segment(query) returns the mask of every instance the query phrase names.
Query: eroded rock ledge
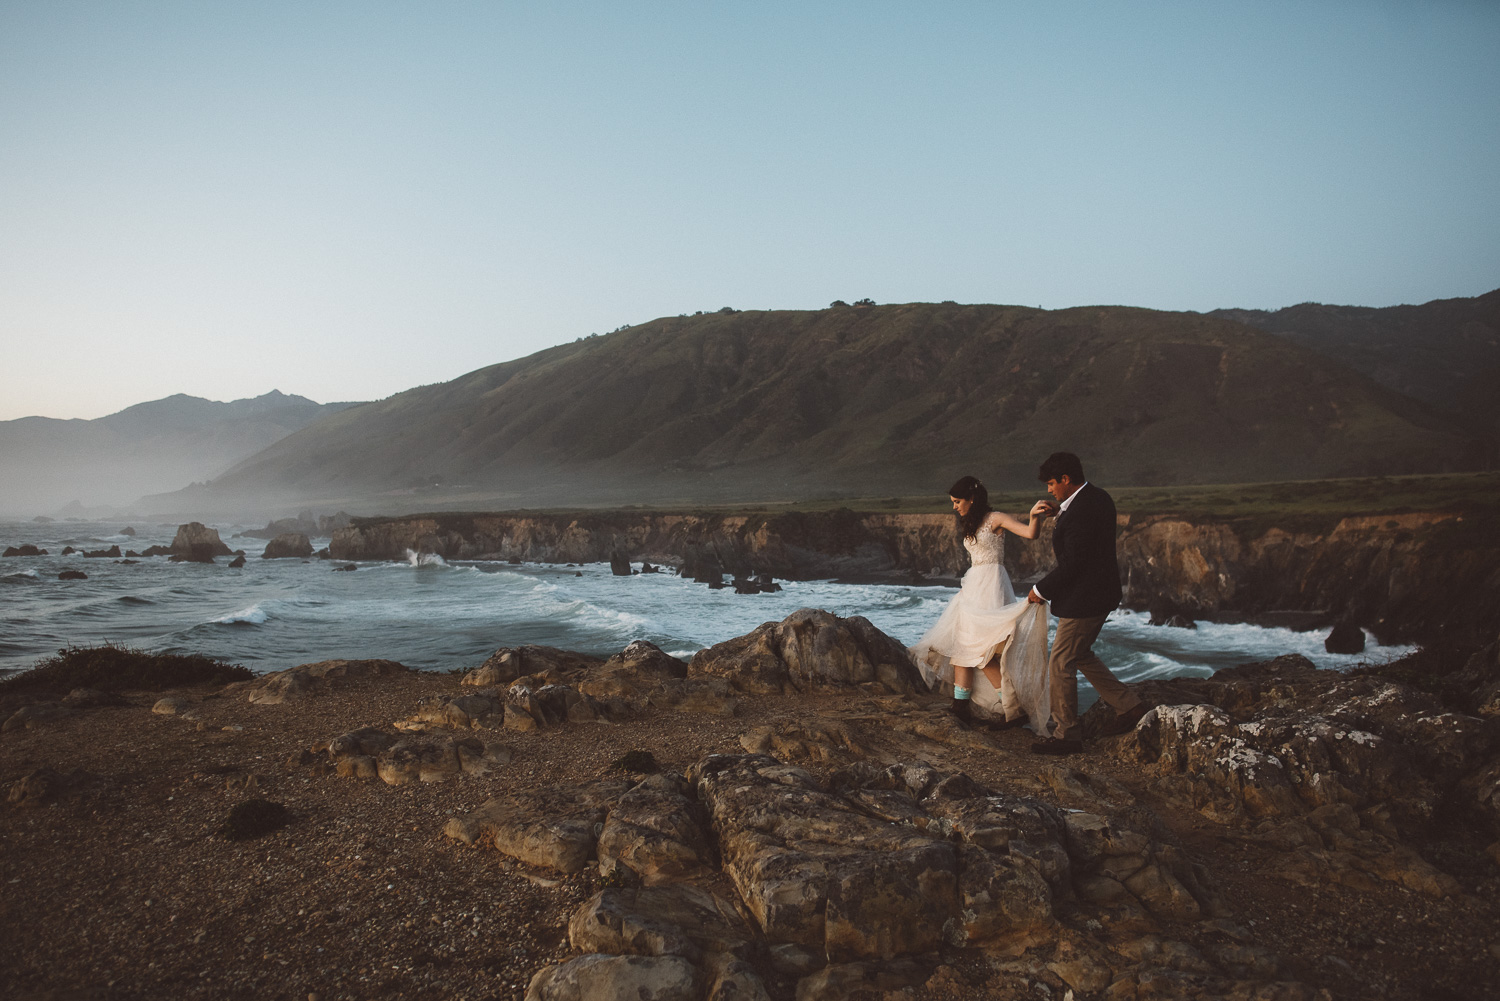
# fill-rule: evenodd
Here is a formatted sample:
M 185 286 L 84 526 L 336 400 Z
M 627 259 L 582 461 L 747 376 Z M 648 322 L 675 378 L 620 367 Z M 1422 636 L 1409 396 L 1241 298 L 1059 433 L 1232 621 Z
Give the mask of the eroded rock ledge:
M 1489 513 L 1415 512 L 1385 516 L 1268 519 L 1208 518 L 1194 520 L 1145 513 L 1120 516 L 1118 545 L 1127 605 L 1178 616 L 1272 621 L 1291 612 L 1300 624 L 1325 628 L 1342 623 L 1369 629 L 1383 642 L 1487 642 L 1483 627 L 1500 607 L 1500 527 Z M 604 562 L 614 557 L 736 574 L 766 574 L 793 580 L 862 575 L 960 574 L 968 565 L 949 516 L 836 511 L 759 516 L 600 512 L 581 514 L 439 514 L 392 518 L 361 518 L 334 533 L 329 553 L 338 560 L 407 559 L 407 553 L 437 553 L 447 559 L 484 559 L 553 562 Z M 1051 568 L 1050 536 L 1030 542 L 1007 536 L 1006 565 L 1013 578 L 1024 581 Z

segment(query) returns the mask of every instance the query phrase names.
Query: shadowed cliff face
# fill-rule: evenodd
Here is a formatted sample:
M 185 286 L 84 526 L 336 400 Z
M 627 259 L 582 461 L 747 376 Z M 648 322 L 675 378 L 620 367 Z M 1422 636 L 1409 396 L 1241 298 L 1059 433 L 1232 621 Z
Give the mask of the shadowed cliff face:
M 913 304 L 857 309 L 761 312 L 664 319 L 546 351 L 334 415 L 226 472 L 195 504 L 201 509 L 220 498 L 268 495 L 325 502 L 439 485 L 459 496 L 467 487 L 507 493 L 518 504 L 578 504 L 788 498 L 835 490 L 863 490 L 865 495 L 924 492 L 969 472 L 996 488 L 1032 483 L 1039 459 L 1060 448 L 1084 454 L 1090 472 L 1112 483 L 1229 482 L 1470 468 L 1484 450 L 1449 419 L 1318 354 L 1241 324 L 1213 317 L 1117 307 L 1045 311 L 1016 307 Z
M 1500 607 L 1500 514 L 1479 511 L 1466 513 L 1431 512 L 1270 525 L 1251 518 L 1198 519 L 1119 516 L 1118 550 L 1127 606 L 1140 608 L 1164 606 L 1202 618 L 1249 616 L 1278 611 L 1315 612 L 1322 623 L 1345 621 L 1370 629 L 1382 642 L 1476 641 L 1491 631 L 1495 610 Z M 630 559 L 692 567 L 715 566 L 729 573 L 767 573 L 787 579 L 815 579 L 854 575 L 961 574 L 968 564 L 951 516 L 876 514 L 835 511 L 764 517 L 629 513 L 534 515 L 436 515 L 388 519 L 361 519 L 334 534 L 330 555 L 343 560 L 405 559 L 408 551 L 437 553 L 448 559 L 519 559 L 544 562 L 603 562 L 616 553 Z M 1035 542 L 1006 535 L 1006 566 L 1015 581 L 1031 581 L 1052 567 L 1050 528 Z
M 1493 389 L 1500 379 L 1500 289 L 1477 297 L 1437 300 L 1423 304 L 1376 308 L 1305 303 L 1275 311 L 1224 309 L 1209 314 L 1245 323 L 1325 354 L 1385 385 L 1493 431 L 1500 427 L 1500 400 Z

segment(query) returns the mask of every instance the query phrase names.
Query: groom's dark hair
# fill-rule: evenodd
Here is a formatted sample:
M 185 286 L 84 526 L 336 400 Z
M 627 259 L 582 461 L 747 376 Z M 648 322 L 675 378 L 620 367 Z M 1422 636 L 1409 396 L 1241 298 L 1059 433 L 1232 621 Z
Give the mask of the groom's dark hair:
M 1085 479 L 1080 458 L 1071 452 L 1056 452 L 1051 455 L 1040 465 L 1039 480 L 1045 483 L 1050 480 L 1059 480 L 1066 476 L 1075 484 L 1082 484 Z

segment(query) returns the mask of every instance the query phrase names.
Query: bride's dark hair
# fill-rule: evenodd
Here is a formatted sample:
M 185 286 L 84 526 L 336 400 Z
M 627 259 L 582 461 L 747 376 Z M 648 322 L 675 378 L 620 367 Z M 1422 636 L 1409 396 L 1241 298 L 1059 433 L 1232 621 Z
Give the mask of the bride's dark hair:
M 960 532 L 964 538 L 973 538 L 991 510 L 987 490 L 981 482 L 972 476 L 964 476 L 953 484 L 948 491 L 949 496 L 972 502 L 968 514 L 957 517 Z

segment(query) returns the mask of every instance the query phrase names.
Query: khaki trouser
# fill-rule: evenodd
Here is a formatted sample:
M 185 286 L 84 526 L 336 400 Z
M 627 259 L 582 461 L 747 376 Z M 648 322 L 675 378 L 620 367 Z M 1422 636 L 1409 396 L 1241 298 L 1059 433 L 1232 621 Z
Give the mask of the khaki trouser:
M 1123 683 L 1119 681 L 1091 649 L 1108 617 L 1108 613 L 1099 616 L 1086 618 L 1059 618 L 1048 665 L 1051 690 L 1051 715 L 1054 723 L 1053 736 L 1059 738 L 1078 737 L 1077 692 L 1077 673 L 1081 672 L 1105 702 L 1118 713 L 1125 713 L 1140 704 L 1140 699 Z

